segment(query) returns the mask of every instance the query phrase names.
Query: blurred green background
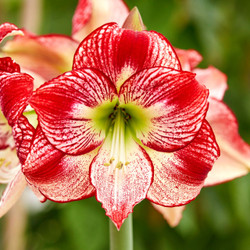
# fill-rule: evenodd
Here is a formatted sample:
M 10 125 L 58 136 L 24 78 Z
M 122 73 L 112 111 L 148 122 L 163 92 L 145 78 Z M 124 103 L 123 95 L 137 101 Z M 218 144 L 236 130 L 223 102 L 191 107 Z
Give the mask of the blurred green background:
M 204 57 L 201 67 L 213 65 L 228 75 L 229 88 L 225 97 L 225 101 L 235 113 L 239 122 L 240 135 L 250 144 L 250 24 L 250 0 L 126 0 L 129 7 L 138 6 L 145 24 L 149 30 L 155 30 L 164 34 L 175 47 L 186 49 L 191 48 L 198 50 Z M 189 204 L 184 212 L 182 222 L 175 228 L 170 228 L 159 213 L 158 214 L 146 199 L 134 208 L 134 244 L 135 250 L 195 249 L 229 249 L 246 250 L 250 249 L 250 175 L 221 185 L 203 189 L 197 199 Z M 29 212 L 19 204 L 20 214 L 25 221 L 25 249 L 32 250 L 66 250 L 71 249 L 104 250 L 109 248 L 108 220 L 101 206 L 94 198 L 65 204 L 58 204 L 49 202 L 38 212 Z M 43 0 L 42 11 L 42 25 L 38 34 L 55 33 L 71 34 L 71 20 L 78 0 Z M 0 0 L 0 23 L 7 21 L 20 25 L 20 11 L 23 1 L 13 0 Z M 4 234 L 6 238 L 6 226 L 10 215 L 0 219 L 0 249 L 5 249 Z M 10 241 L 15 241 L 11 232 L 8 237 Z

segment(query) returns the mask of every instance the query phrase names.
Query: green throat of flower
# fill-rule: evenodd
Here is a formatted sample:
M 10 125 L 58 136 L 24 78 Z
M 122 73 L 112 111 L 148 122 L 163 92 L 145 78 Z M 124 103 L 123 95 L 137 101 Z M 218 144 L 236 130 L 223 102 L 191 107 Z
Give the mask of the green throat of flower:
M 142 144 L 138 138 L 139 135 L 147 131 L 149 127 L 150 123 L 150 116 L 143 107 L 141 107 L 133 103 L 120 103 L 118 99 L 116 99 L 111 102 L 106 102 L 96 108 L 95 109 L 92 118 L 95 128 L 101 132 L 99 133 L 105 133 L 105 142 L 108 147 L 110 151 L 110 157 L 108 161 L 104 165 L 108 167 L 112 166 L 119 169 L 125 168 L 129 163 L 127 156 L 133 149 L 133 141 L 135 141 L 140 144 Z

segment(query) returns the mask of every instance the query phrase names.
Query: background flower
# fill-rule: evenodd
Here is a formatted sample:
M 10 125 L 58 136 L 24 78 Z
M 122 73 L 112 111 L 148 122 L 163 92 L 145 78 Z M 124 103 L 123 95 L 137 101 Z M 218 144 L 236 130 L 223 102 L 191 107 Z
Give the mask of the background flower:
M 14 62 L 10 57 L 4 57 L 0 59 L 0 79 L 1 83 L 0 94 L 0 103 L 1 107 L 0 116 L 1 141 L 0 150 L 1 159 L 0 164 L 0 184 L 8 184 L 0 200 L 0 216 L 3 216 L 15 203 L 20 197 L 27 185 L 27 183 L 21 171 L 21 164 L 23 164 L 27 155 L 33 135 L 34 129 L 21 114 L 24 111 L 15 105 L 19 101 L 24 104 L 27 101 L 26 94 L 33 90 L 27 86 L 32 82 L 33 87 L 33 78 L 25 74 L 20 72 L 20 66 Z M 9 23 L 0 25 L 0 43 L 6 37 L 16 35 L 23 35 L 23 32 L 14 25 Z M 10 90 L 8 86 L 9 81 L 16 83 L 14 86 L 23 85 L 25 90 L 18 94 L 12 95 L 8 97 L 3 96 L 5 91 L 15 92 L 17 88 L 13 87 Z M 43 195 L 41 195 L 39 191 L 32 187 L 31 187 L 35 193 L 42 202 L 46 200 Z M 21 127 L 25 126 L 24 131 L 21 131 Z M 24 138 L 26 138 L 26 142 L 22 142 Z

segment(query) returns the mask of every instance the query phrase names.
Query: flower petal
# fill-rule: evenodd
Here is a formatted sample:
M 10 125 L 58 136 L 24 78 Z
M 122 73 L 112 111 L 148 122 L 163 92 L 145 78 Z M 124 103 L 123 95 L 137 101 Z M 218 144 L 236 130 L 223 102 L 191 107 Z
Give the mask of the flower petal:
M 12 40 L 8 41 L 2 49 L 5 55 L 9 56 L 14 59 L 21 67 L 31 71 L 39 75 L 48 81 L 53 78 L 66 71 L 71 70 L 72 66 L 73 56 L 78 45 L 78 43 L 70 37 L 62 35 L 58 35 L 54 34 L 39 36 L 32 35 L 25 31 L 25 36 L 19 36 Z
M 8 23 L 4 23 L 0 25 L 0 43 L 5 37 L 9 36 L 16 35 L 23 35 L 23 32 L 19 29 L 14 24 Z
M 133 103 L 146 109 L 151 119 L 151 123 L 146 131 L 137 131 L 136 135 L 145 145 L 158 151 L 170 152 L 183 147 L 193 140 L 201 126 L 207 111 L 207 97 L 208 93 L 207 89 L 196 81 L 194 73 L 173 70 L 168 68 L 158 67 L 144 70 L 134 75 L 121 86 L 119 98 L 126 103 Z
M 20 72 L 20 66 L 16 63 L 9 57 L 3 57 L 5 58 L 0 58 L 0 71 L 12 73 L 16 72 Z
M 185 206 L 171 207 L 166 207 L 162 206 L 152 203 L 153 207 L 159 212 L 163 215 L 164 218 L 168 223 L 171 227 L 176 227 L 179 223 L 182 218 L 182 214 L 185 208 Z
M 196 198 L 204 184 L 204 181 L 212 167 L 219 154 L 219 149 L 211 129 L 207 122 L 205 120 L 196 138 L 186 147 L 173 153 L 164 153 L 151 150 L 147 150 L 148 153 L 154 165 L 154 180 L 148 191 L 147 198 L 157 204 L 164 206 L 177 206 L 185 204 Z
M 119 88 L 123 82 L 136 72 L 142 69 L 157 66 L 161 66 L 170 67 L 176 69 L 180 69 L 180 64 L 178 59 L 172 46 L 166 38 L 162 35 L 153 31 L 142 31 L 140 32 L 119 28 L 118 24 L 110 23 L 99 28 L 92 33 L 79 45 L 74 58 L 73 69 L 80 69 L 85 67 L 89 67 L 98 69 L 108 76 L 117 86 Z
M 184 50 L 176 48 L 175 49 L 175 50 L 179 59 L 183 70 L 190 71 L 192 71 L 202 60 L 202 56 L 195 50 L 190 49 L 188 50 Z
M 8 147 L 11 147 L 13 150 L 13 148 L 15 145 L 14 140 L 12 136 L 12 130 L 3 114 L 2 113 L 0 110 L 0 150 L 2 150 Z
M 76 40 L 78 36 L 75 34 L 80 30 L 89 22 L 91 17 L 92 11 L 92 5 L 91 0 L 79 0 L 72 20 L 72 37 L 73 35 Z M 83 34 L 83 37 L 79 36 L 79 40 L 81 41 L 82 40 L 84 36 Z
M 7 213 L 10 208 L 14 205 L 21 196 L 24 190 L 27 185 L 27 183 L 23 174 L 21 171 L 21 169 L 19 169 L 19 171 L 14 178 L 8 185 L 3 194 L 0 201 L 0 217 L 1 217 L 6 213 Z
M 203 186 L 212 186 L 227 182 L 243 176 L 244 176 L 250 172 L 249 167 L 250 165 L 247 166 L 238 159 L 234 159 L 234 156 L 226 153 L 222 148 L 221 151 L 221 155 L 214 165 L 212 171 L 210 171 L 205 181 L 205 185 Z
M 209 109 L 207 115 L 207 119 L 211 125 L 215 134 L 215 136 L 221 151 L 221 155 L 205 182 L 206 185 L 209 186 L 214 185 L 225 182 L 244 175 L 250 171 L 250 147 L 247 143 L 243 141 L 238 132 L 238 125 L 237 120 L 235 116 L 229 108 L 221 101 L 211 98 L 209 100 Z
M 79 156 L 68 156 L 58 150 L 50 144 L 39 127 L 38 127 L 36 136 L 29 155 L 22 169 L 29 183 L 38 189 L 46 198 L 58 202 L 66 202 L 86 198 L 93 195 L 95 190 L 93 186 L 90 184 L 89 171 L 89 167 L 92 160 L 97 153 L 97 150 L 91 151 L 90 153 Z
M 106 139 L 98 154 L 94 159 L 91 165 L 90 174 L 91 172 L 91 183 L 96 187 L 96 199 L 101 202 L 103 207 L 106 211 L 106 215 L 110 217 L 113 222 L 119 230 L 123 222 L 132 211 L 133 207 L 138 203 L 145 198 L 148 189 L 152 180 L 152 163 L 144 149 L 143 149 L 133 141 L 127 148 L 126 147 L 128 164 L 125 164 L 121 169 L 111 165 L 109 167 L 104 163 L 110 162 L 110 152 L 111 150 L 109 144 Z
M 42 204 L 43 203 L 48 199 L 39 191 L 39 189 L 32 185 L 28 183 L 28 185 L 35 195 L 39 200 Z
M 14 136 L 16 146 L 17 154 L 22 165 L 23 164 L 24 164 L 28 154 L 29 154 L 31 145 L 33 141 L 33 137 L 35 132 L 35 130 L 32 125 L 31 126 L 27 119 L 27 118 L 22 115 L 17 121 L 13 127 L 13 138 Z
M 192 71 L 197 74 L 196 76 L 196 80 L 200 83 L 205 85 L 209 90 L 209 96 L 217 99 L 222 100 L 224 96 L 224 94 L 228 87 L 227 84 L 227 76 L 223 73 L 214 67 L 212 66 L 210 66 L 206 69 L 201 69 L 197 68 Z
M 38 114 L 38 119 L 45 134 L 49 141 L 56 147 L 66 153 L 75 154 L 82 154 L 90 151 L 100 145 L 104 138 L 104 134 L 101 134 L 101 131 L 94 127 L 93 121 L 87 115 L 92 109 L 105 101 L 113 100 L 112 99 L 116 92 L 115 86 L 99 71 L 91 69 L 83 69 L 83 70 L 68 72 L 48 82 L 40 87 L 36 92 L 30 102 Z
M 104 24 L 112 21 L 118 23 L 119 26 L 121 26 L 125 20 L 129 12 L 128 8 L 125 3 L 121 0 L 101 0 L 103 1 L 95 0 L 79 0 L 76 10 L 74 14 L 72 24 L 73 24 L 72 31 L 72 35 L 76 40 L 80 41 L 91 32 L 95 29 Z
M 20 73 L 16 72 L 12 73 L 4 72 L 0 72 L 0 105 L 2 110 L 10 125 L 13 126 L 24 110 L 33 91 L 33 78 L 25 73 Z

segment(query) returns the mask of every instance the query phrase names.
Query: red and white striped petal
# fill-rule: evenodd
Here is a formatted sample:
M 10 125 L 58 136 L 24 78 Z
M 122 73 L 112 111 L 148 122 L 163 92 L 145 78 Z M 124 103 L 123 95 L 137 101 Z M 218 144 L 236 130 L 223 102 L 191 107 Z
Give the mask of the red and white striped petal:
M 9 124 L 4 123 L 0 123 L 0 150 L 2 150 L 8 147 L 9 147 L 9 143 L 11 136 L 11 127 L 7 125 Z
M 7 119 L 9 123 L 12 127 L 24 110 L 32 94 L 33 90 L 33 78 L 27 74 L 15 72 L 13 73 L 4 72 L 0 72 L 0 104 L 2 111 L 4 115 Z
M 98 69 L 108 76 L 116 85 L 119 88 L 124 81 L 128 79 L 131 75 L 142 69 L 157 66 L 161 66 L 170 67 L 176 69 L 180 69 L 180 64 L 178 59 L 172 46 L 166 38 L 162 35 L 153 31 L 142 31 L 140 32 L 119 28 L 118 24 L 110 23 L 99 28 L 92 33 L 79 45 L 74 58 L 73 69 L 80 69 L 85 67 L 89 67 Z
M 89 167 L 92 160 L 97 153 L 97 150 L 91 151 L 90 153 L 79 156 L 72 156 L 66 155 L 51 145 L 45 137 L 39 127 L 38 127 L 36 136 L 29 155 L 25 163 L 22 168 L 22 170 L 26 177 L 28 182 L 37 188 L 48 199 L 58 202 L 66 202 L 86 198 L 93 195 L 95 190 L 93 186 L 91 185 L 89 175 Z
M 0 72 L 10 72 L 8 73 L 20 72 L 20 66 L 16 63 L 9 57 L 2 57 L 4 58 L 0 58 Z
M 92 69 L 85 69 L 81 70 L 68 72 L 48 82 L 40 87 L 36 92 L 30 102 L 38 114 L 38 119 L 43 131 L 50 142 L 56 147 L 66 153 L 75 154 L 81 154 L 89 152 L 101 144 L 105 136 L 99 129 L 95 128 L 93 121 L 88 114 L 96 107 L 106 101 L 110 101 L 116 93 L 115 86 L 99 71 Z
M 235 116 L 229 108 L 221 101 L 211 98 L 209 100 L 209 109 L 206 117 L 210 124 L 214 132 L 216 139 L 221 151 L 221 156 L 215 164 L 211 172 L 209 173 L 205 183 L 208 186 L 214 185 L 225 182 L 244 175 L 250 171 L 250 145 L 243 141 L 238 132 L 238 125 L 237 120 Z
M 9 36 L 18 35 L 23 35 L 23 34 L 22 30 L 21 30 L 13 24 L 9 23 L 4 23 L 0 25 L 0 43 L 5 37 Z
M 79 0 L 76 10 L 74 14 L 72 24 L 73 24 L 72 31 L 72 35 L 76 40 L 81 41 L 91 32 L 95 29 L 104 24 L 110 22 L 116 22 L 120 26 L 122 25 L 126 18 L 129 12 L 128 8 L 125 3 L 121 0 L 101 0 L 103 1 L 95 0 Z
M 9 183 L 2 196 L 0 202 L 0 217 L 1 217 L 7 213 L 11 208 L 18 200 L 21 196 L 24 190 L 27 185 L 27 183 L 23 174 L 21 171 L 21 169 L 20 168 L 18 172 L 16 175 L 13 180 Z
M 207 99 L 208 93 L 207 89 L 196 81 L 194 73 L 173 70 L 168 68 L 158 67 L 144 70 L 134 75 L 122 85 L 119 93 L 121 102 L 132 103 L 143 108 L 150 118 L 149 127 L 142 131 L 137 131 L 136 135 L 145 145 L 158 151 L 169 152 L 182 148 L 193 140 L 201 126 L 207 111 Z
M 4 55 L 10 56 L 12 58 L 20 65 L 22 69 L 24 68 L 35 73 L 39 75 L 47 81 L 67 71 L 71 70 L 72 66 L 73 56 L 78 45 L 78 43 L 70 37 L 62 35 L 58 35 L 54 34 L 39 36 L 32 35 L 27 32 L 26 31 L 24 36 L 19 36 L 12 40 L 8 41 L 2 49 Z
M 147 196 L 148 199 L 157 204 L 164 206 L 177 206 L 185 204 L 196 198 L 204 184 L 204 181 L 212 167 L 219 154 L 219 149 L 211 129 L 206 120 L 202 125 L 201 129 L 195 139 L 186 147 L 173 153 L 163 153 L 148 149 L 147 151 L 154 165 L 154 180 L 148 191 Z
M 110 218 L 119 230 L 123 222 L 132 211 L 134 206 L 146 197 L 146 194 L 152 181 L 153 170 L 151 161 L 144 149 L 143 149 L 134 142 L 126 147 L 126 158 L 129 164 L 124 164 L 122 168 L 117 168 L 115 164 L 116 158 L 109 166 L 105 165 L 110 161 L 110 155 L 111 149 L 109 144 L 106 140 L 91 164 L 90 174 L 91 172 L 91 183 L 96 187 L 96 199 L 101 202 L 103 207 L 106 211 L 106 215 L 110 217 Z
M 197 74 L 196 76 L 196 80 L 200 83 L 205 85 L 209 90 L 209 97 L 211 97 L 215 98 L 219 100 L 222 100 L 227 89 L 228 88 L 227 83 L 227 76 L 223 73 L 214 67 L 212 66 L 207 67 L 209 68 L 203 69 L 197 68 L 192 71 Z
M 166 207 L 162 206 L 152 203 L 153 206 L 158 212 L 162 214 L 164 218 L 168 223 L 171 227 L 176 227 L 179 223 L 182 218 L 182 215 L 185 208 L 185 206 L 170 207 Z
M 12 130 L 10 126 L 9 127 L 8 122 L 0 110 L 0 150 L 2 150 L 8 147 L 11 147 L 13 149 L 15 146 L 14 140 L 12 136 Z
M 175 48 L 175 50 L 179 59 L 183 70 L 190 71 L 192 71 L 202 60 L 202 56 L 195 50 L 191 50 L 193 49 L 186 50 Z
M 13 136 L 15 140 L 15 143 L 18 157 L 22 165 L 25 161 L 30 151 L 31 144 L 32 144 L 35 131 L 35 130 L 31 124 L 30 126 L 29 120 L 28 122 L 27 118 L 22 115 L 17 121 L 13 127 Z
M 80 41 L 84 38 L 84 31 L 82 31 L 82 28 L 90 21 L 93 9 L 92 3 L 91 0 L 79 0 L 72 20 L 72 35 L 75 39 Z M 80 30 L 83 32 L 83 34 L 78 36 L 79 35 L 77 35 Z

